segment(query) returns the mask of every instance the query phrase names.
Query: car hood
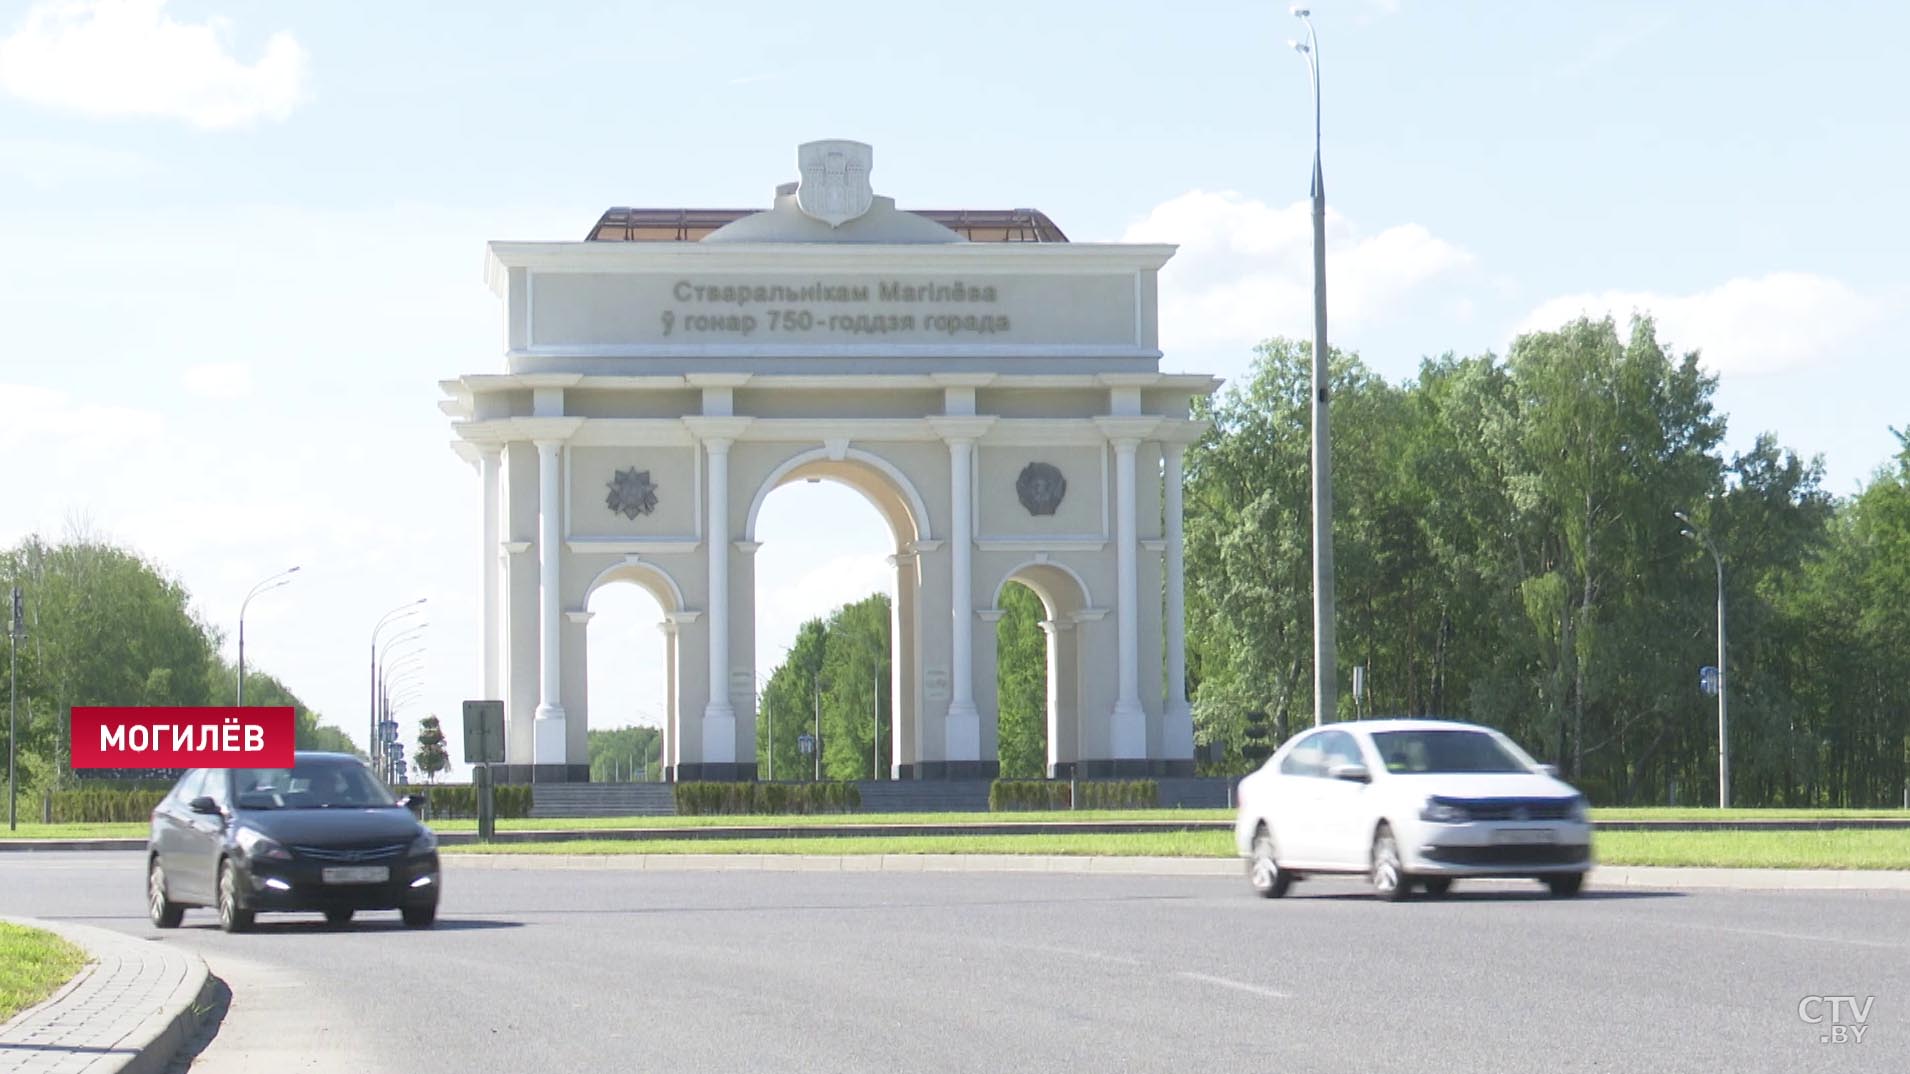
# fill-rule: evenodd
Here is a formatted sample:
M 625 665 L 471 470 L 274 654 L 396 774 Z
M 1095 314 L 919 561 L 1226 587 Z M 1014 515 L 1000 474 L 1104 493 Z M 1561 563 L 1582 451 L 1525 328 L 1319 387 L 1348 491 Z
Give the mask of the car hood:
M 370 842 L 408 841 L 422 832 L 425 827 L 405 808 L 329 808 L 297 810 L 240 810 L 237 815 L 238 822 L 255 829 L 283 844 L 352 846 Z
M 1576 796 L 1579 791 L 1562 781 L 1539 773 L 1517 772 L 1513 773 L 1432 773 L 1388 776 L 1385 780 L 1404 794 L 1462 799 L 1520 798 L 1564 798 Z

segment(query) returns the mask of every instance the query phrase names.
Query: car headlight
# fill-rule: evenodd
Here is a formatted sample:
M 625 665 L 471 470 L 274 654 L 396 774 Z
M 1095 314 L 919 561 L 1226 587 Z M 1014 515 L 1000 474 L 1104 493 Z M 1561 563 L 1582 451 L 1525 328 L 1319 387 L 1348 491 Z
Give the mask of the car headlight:
M 1589 802 L 1582 794 L 1573 799 L 1568 815 L 1570 820 L 1580 823 L 1590 823 Z
M 239 827 L 235 833 L 235 841 L 249 858 L 286 861 L 292 860 L 292 855 L 281 844 L 255 829 L 247 827 Z
M 408 855 L 413 856 L 419 856 L 431 853 L 437 849 L 438 841 L 434 833 L 427 828 L 413 840 L 408 849 Z
M 1420 812 L 1420 819 L 1433 823 L 1449 824 L 1468 823 L 1471 818 L 1470 813 L 1461 805 L 1435 798 L 1427 799 Z

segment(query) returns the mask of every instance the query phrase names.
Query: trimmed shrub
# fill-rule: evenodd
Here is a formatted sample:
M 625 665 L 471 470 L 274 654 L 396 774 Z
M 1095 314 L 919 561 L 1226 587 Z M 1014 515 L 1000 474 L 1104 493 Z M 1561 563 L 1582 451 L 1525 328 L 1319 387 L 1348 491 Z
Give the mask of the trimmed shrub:
M 989 807 L 991 811 L 1024 811 L 1080 809 L 1144 809 L 1158 807 L 1159 791 L 1157 782 L 1150 779 L 1137 780 L 1084 780 L 1073 784 L 1063 780 L 996 780 L 990 786 Z M 1078 803 L 1070 798 L 1076 786 L 1079 794 Z
M 49 804 L 47 814 L 53 823 L 131 823 L 148 821 L 154 808 L 166 797 L 168 789 L 85 788 L 73 790 L 48 791 Z
M 859 788 L 849 782 L 780 783 L 693 781 L 674 784 L 676 813 L 686 815 L 807 814 L 853 812 L 861 806 Z
M 429 820 L 450 819 L 474 819 L 477 815 L 477 790 L 473 784 L 402 785 L 393 789 L 397 795 L 422 794 L 426 797 L 425 819 Z M 524 818 L 530 815 L 531 787 L 526 785 L 498 785 L 493 788 L 496 816 L 500 819 Z

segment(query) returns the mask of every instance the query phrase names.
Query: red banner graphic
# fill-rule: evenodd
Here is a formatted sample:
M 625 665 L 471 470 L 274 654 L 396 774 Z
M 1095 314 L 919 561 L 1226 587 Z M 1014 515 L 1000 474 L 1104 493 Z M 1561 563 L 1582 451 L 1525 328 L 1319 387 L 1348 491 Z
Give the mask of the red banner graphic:
M 70 718 L 72 768 L 78 769 L 231 768 L 237 767 L 288 768 L 294 765 L 296 719 L 293 706 L 270 707 L 73 707 Z

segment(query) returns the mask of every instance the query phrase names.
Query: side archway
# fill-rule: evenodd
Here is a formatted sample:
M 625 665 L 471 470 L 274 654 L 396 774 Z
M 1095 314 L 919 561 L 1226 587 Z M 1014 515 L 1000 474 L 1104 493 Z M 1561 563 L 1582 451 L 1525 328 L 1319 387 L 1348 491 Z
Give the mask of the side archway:
M 1079 708 L 1082 690 L 1077 627 L 1082 613 L 1092 607 L 1090 591 L 1084 579 L 1071 567 L 1044 559 L 1027 561 L 1007 571 L 994 588 L 994 609 L 986 615 L 997 622 L 997 646 L 1027 641 L 1007 637 L 1014 629 L 1026 630 L 1025 625 L 1003 619 L 1013 601 L 1009 594 L 1010 586 L 1023 587 L 1039 600 L 1042 614 L 1037 624 L 1043 638 L 1045 685 L 1040 700 L 1045 756 L 1042 773 L 1051 779 L 1071 776 L 1081 753 Z M 997 696 L 995 737 L 998 756 L 1005 756 L 1003 712 L 1019 703 L 1016 698 Z M 998 648 L 997 673 L 1002 675 L 1001 654 Z M 1028 715 L 1011 711 L 1006 720 Z
M 660 779 L 672 780 L 679 760 L 681 732 L 679 696 L 681 679 L 678 631 L 680 625 L 698 617 L 696 612 L 687 612 L 681 587 L 666 569 L 632 555 L 599 571 L 586 588 L 582 601 L 586 633 L 583 649 L 584 667 L 582 677 L 586 720 L 590 711 L 588 667 L 598 648 L 589 632 L 594 613 L 590 609 L 598 593 L 608 588 L 625 585 L 641 590 L 655 601 L 662 614 L 662 621 L 657 625 L 662 635 L 663 658 L 662 711 L 658 714 L 662 739 L 658 753 Z

